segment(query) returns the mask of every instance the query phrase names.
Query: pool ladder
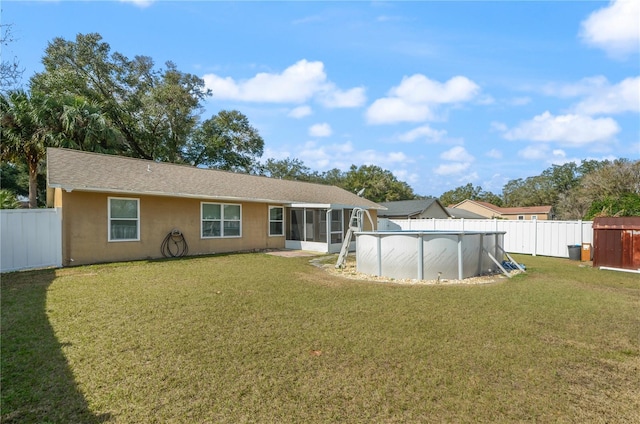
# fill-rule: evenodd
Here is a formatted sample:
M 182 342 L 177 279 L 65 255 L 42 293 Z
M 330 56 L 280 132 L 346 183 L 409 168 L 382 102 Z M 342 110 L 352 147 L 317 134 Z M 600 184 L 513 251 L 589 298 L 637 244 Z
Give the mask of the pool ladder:
M 336 268 L 340 268 L 344 265 L 354 233 L 363 229 L 363 220 L 364 214 L 366 214 L 371 224 L 372 231 L 374 228 L 373 221 L 368 211 L 368 210 L 360 208 L 354 208 L 351 213 L 349 221 L 349 227 L 345 236 L 343 242 L 335 267 Z

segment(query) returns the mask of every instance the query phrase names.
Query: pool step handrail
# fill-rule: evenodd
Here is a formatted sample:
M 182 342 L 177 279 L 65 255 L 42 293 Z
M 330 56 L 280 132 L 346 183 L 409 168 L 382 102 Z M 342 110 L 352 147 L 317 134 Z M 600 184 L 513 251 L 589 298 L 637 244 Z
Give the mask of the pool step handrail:
M 360 208 L 354 208 L 351 213 L 349 221 L 349 227 L 346 234 L 336 263 L 335 268 L 340 268 L 344 265 L 354 233 L 357 231 L 362 231 L 363 227 L 363 216 L 365 212 L 374 230 L 373 221 L 368 210 Z

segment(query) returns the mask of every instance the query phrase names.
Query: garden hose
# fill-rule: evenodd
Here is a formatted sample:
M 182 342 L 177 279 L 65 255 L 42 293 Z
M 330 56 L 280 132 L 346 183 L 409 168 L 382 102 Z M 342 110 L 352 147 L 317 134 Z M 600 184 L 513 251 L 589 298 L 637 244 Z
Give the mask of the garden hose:
M 161 245 L 161 251 L 164 257 L 180 257 L 185 256 L 188 252 L 188 245 L 184 236 L 181 231 L 177 229 L 173 229 L 164 239 Z

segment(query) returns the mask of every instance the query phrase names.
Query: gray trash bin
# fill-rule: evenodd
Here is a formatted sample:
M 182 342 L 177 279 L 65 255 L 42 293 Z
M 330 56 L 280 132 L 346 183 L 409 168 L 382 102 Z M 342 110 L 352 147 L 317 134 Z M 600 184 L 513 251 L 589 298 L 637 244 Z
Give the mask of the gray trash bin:
M 569 259 L 573 260 L 580 261 L 581 257 L 581 245 L 569 245 L 568 247 Z

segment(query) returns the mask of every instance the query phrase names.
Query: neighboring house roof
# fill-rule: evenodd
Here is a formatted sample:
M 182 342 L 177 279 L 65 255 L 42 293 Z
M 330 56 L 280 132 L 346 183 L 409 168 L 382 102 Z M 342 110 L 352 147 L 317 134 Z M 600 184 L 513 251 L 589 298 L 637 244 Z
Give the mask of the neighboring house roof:
M 423 213 L 435 204 L 446 214 L 449 215 L 445 207 L 435 198 L 412 200 L 386 202 L 381 202 L 380 205 L 386 207 L 387 210 L 378 212 L 378 217 L 409 217 L 419 215 Z
M 459 218 L 470 219 L 486 219 L 486 217 L 472 212 L 464 209 L 452 207 L 447 207 L 446 210 L 450 214 L 452 218 L 461 219 Z
M 472 203 L 494 212 L 499 215 L 510 215 L 533 214 L 548 214 L 552 213 L 552 206 L 545 205 L 543 206 L 515 207 L 511 207 L 505 208 L 497 206 L 487 202 L 486 202 L 467 199 L 453 206 L 455 208 L 460 208 L 463 204 L 468 203 Z
M 47 180 L 50 187 L 68 190 L 117 193 L 122 194 L 140 194 L 238 201 L 268 202 L 286 204 L 316 204 L 375 209 L 381 209 L 380 205 L 335 186 L 285 180 L 225 171 L 199 168 L 191 166 L 157 162 L 112 155 L 107 155 L 66 149 L 48 148 L 47 153 Z

